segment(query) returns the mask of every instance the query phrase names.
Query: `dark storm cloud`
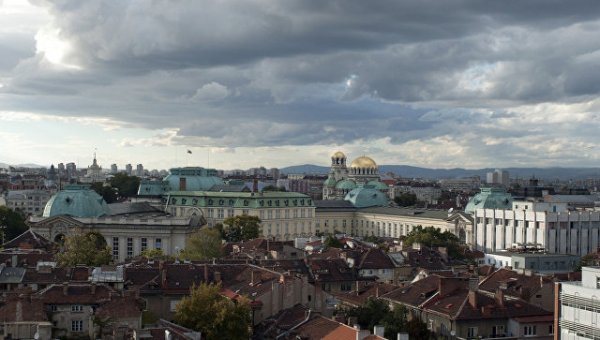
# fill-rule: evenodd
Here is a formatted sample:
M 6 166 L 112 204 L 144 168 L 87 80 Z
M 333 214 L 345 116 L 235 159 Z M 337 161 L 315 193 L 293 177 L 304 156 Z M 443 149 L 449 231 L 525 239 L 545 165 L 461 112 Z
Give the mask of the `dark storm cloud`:
M 53 17 L 52 25 L 71 49 L 62 62 L 78 67 L 54 67 L 39 54 L 21 62 L 3 81 L 0 96 L 5 110 L 41 111 L 58 115 L 107 117 L 139 127 L 179 129 L 179 141 L 228 146 L 339 144 L 385 138 L 397 144 L 471 132 L 462 139 L 474 155 L 502 147 L 521 151 L 517 138 L 529 123 L 551 130 L 552 138 L 563 138 L 570 128 L 556 130 L 557 119 L 540 120 L 535 104 L 577 104 L 593 100 L 600 91 L 600 73 L 590 71 L 600 67 L 600 41 L 596 38 L 600 27 L 600 2 L 594 1 L 351 1 L 158 1 L 142 2 L 118 1 L 34 0 L 34 4 L 47 8 Z M 9 45 L 18 52 L 5 51 L 5 67 L 11 67 L 24 51 L 31 53 L 31 44 L 5 43 L 0 35 L 0 46 Z M 476 143 L 488 137 L 490 142 Z M 557 110 L 547 116 L 560 115 Z

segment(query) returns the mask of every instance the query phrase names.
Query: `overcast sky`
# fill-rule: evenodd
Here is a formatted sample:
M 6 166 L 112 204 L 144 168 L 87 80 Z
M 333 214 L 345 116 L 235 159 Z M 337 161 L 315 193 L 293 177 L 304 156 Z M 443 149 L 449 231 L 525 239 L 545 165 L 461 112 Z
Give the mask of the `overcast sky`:
M 73 161 L 84 167 L 89 165 L 95 148 L 102 166 L 144 163 L 146 168 L 197 165 L 228 169 L 258 166 L 277 167 L 307 163 L 327 165 L 333 151 L 343 150 L 351 159 L 366 153 L 379 164 L 401 164 L 439 168 L 463 167 L 468 168 L 522 166 L 600 166 L 600 1 L 425 1 L 303 0 L 155 1 L 0 0 L 0 162 L 48 164 Z

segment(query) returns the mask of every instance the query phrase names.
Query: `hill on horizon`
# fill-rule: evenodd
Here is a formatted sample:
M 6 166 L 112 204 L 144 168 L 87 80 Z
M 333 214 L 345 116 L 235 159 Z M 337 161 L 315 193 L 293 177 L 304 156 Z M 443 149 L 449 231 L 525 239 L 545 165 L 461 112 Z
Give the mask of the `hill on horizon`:
M 495 171 L 495 168 L 472 169 L 457 168 L 445 169 L 435 169 L 403 165 L 380 165 L 379 170 L 381 175 L 391 172 L 402 177 L 411 178 L 441 179 L 446 178 L 456 178 L 478 176 L 484 180 L 487 172 Z M 576 179 L 600 178 L 600 167 L 583 168 L 575 167 L 550 167 L 546 168 L 532 167 L 524 167 L 522 168 L 512 167 L 502 169 L 509 172 L 510 178 L 530 178 L 534 177 L 540 179 L 557 179 L 561 180 Z M 304 164 L 302 165 L 291 166 L 280 169 L 282 173 L 328 174 L 330 167 L 310 164 Z

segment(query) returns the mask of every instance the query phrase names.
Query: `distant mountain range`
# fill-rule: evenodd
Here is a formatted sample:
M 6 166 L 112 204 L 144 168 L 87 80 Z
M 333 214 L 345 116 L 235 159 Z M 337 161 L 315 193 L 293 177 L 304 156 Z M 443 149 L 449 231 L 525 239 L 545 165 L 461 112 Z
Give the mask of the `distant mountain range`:
M 0 168 L 4 168 L 8 169 L 11 166 L 15 167 L 36 168 L 46 168 L 49 166 L 45 166 L 36 164 L 15 164 L 17 165 L 2 163 L 0 161 Z
M 425 178 L 430 179 L 457 178 L 475 176 L 479 176 L 484 180 L 487 172 L 495 171 L 495 168 L 473 169 L 454 168 L 450 169 L 434 169 L 402 165 L 380 165 L 379 170 L 380 174 L 392 172 L 402 177 L 411 178 Z M 600 178 L 600 168 L 564 168 L 560 167 L 538 168 L 504 168 L 502 169 L 508 171 L 511 178 L 530 178 L 534 176 L 540 179 L 557 179 L 561 180 L 595 178 Z M 330 167 L 307 164 L 281 168 L 281 172 L 288 174 L 293 173 L 320 174 L 328 174 Z

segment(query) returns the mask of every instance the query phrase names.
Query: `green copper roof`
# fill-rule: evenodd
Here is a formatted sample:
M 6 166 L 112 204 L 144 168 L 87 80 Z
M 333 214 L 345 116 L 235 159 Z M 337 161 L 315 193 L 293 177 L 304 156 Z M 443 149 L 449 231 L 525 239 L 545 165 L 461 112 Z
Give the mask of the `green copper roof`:
M 335 187 L 336 185 L 336 180 L 332 177 L 328 177 L 326 181 L 324 182 L 324 186 L 331 187 Z
M 68 185 L 64 190 L 57 193 L 50 198 L 46 205 L 43 213 L 43 217 L 50 217 L 60 215 L 69 215 L 75 217 L 96 217 L 111 214 L 108 206 L 102 197 L 85 185 Z
M 343 180 L 339 182 L 335 185 L 336 189 L 352 190 L 355 189 L 357 187 L 356 183 L 350 180 Z
M 353 190 L 346 195 L 344 199 L 352 203 L 355 207 L 360 208 L 370 207 L 377 206 L 387 206 L 389 203 L 388 197 L 380 191 L 376 189 L 368 188 L 358 188 Z
M 476 209 L 484 208 L 485 209 L 510 209 L 512 206 L 512 202 L 513 200 L 511 195 L 501 188 L 481 188 L 480 193 L 476 194 L 468 203 L 465 208 L 465 212 L 469 214 L 473 214 Z
M 385 183 L 378 181 L 372 180 L 374 181 L 369 181 L 366 186 L 367 187 L 375 189 L 380 190 L 388 189 L 388 187 Z

